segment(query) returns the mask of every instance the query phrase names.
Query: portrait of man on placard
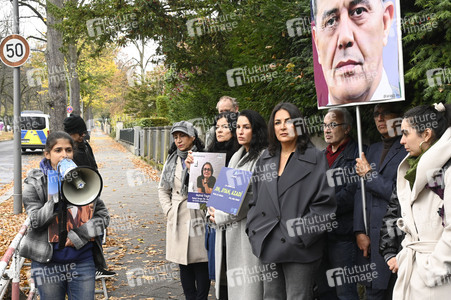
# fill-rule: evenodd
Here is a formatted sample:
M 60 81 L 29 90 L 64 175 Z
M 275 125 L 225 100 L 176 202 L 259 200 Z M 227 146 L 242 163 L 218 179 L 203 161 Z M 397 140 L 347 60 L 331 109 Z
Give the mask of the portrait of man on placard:
M 384 102 L 391 100 L 404 100 L 403 73 L 400 37 L 395 20 L 400 17 L 398 0 L 311 0 L 312 16 L 312 38 L 314 62 L 315 82 L 318 98 L 318 108 L 324 108 L 330 106 L 343 106 L 374 103 L 375 101 Z

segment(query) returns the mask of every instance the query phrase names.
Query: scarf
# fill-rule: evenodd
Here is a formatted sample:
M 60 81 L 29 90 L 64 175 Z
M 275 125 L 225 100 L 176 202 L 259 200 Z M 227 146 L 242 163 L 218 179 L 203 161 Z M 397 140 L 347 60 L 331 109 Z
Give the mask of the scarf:
M 404 177 L 409 183 L 410 184 L 410 188 L 412 189 L 415 181 L 417 168 L 418 164 L 420 159 L 424 153 L 423 153 L 417 157 L 409 157 L 406 159 L 409 165 L 409 168 L 406 173 Z
M 68 235 L 67 228 L 67 202 L 63 200 L 55 204 L 55 211 L 57 211 L 59 220 L 62 220 L 58 224 L 59 248 L 60 250 L 65 248 L 65 244 L 67 239 L 67 233 Z M 53 169 L 51 165 L 50 160 L 43 158 L 40 163 L 40 168 L 47 178 L 48 175 L 48 171 Z M 60 188 L 58 188 L 58 194 L 59 199 L 63 199 Z
M 423 154 L 427 152 L 435 143 L 435 141 L 430 147 L 421 153 L 418 157 L 410 157 L 410 156 L 406 159 L 409 165 L 409 168 L 406 173 L 404 177 L 409 183 L 410 184 L 410 188 L 412 189 L 415 182 L 417 167 L 421 157 L 423 156 Z
M 160 187 L 168 190 L 174 188 L 174 182 L 175 174 L 177 159 L 179 156 L 182 160 L 183 163 L 188 154 L 188 151 L 182 151 L 178 149 L 174 151 L 168 158 L 164 166 L 161 177 L 160 183 Z M 185 167 L 183 170 L 181 178 L 182 180 L 181 188 L 180 192 L 182 196 L 187 196 L 188 192 L 188 169 Z M 197 147 L 193 145 L 191 151 L 197 151 Z
M 41 170 L 45 175 L 46 176 L 48 175 L 48 171 L 53 169 L 51 165 L 50 160 L 43 158 L 40 163 L 39 165 Z
M 231 158 L 236 152 L 240 147 L 241 146 L 236 146 L 234 141 L 233 138 L 229 140 L 224 142 L 215 142 L 214 145 L 209 148 L 208 151 L 209 152 L 226 153 L 226 162 L 225 166 L 228 166 L 229 162 Z

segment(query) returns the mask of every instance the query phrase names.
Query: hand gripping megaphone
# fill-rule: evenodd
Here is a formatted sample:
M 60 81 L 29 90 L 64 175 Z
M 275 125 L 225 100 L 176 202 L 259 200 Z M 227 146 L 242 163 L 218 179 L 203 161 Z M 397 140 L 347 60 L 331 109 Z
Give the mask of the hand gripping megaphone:
M 63 159 L 58 164 L 57 169 L 62 179 L 61 186 L 61 192 L 65 199 L 70 203 L 76 206 L 83 206 L 89 204 L 99 197 L 103 186 L 103 181 L 98 171 L 90 167 L 84 166 L 78 167 L 71 159 Z

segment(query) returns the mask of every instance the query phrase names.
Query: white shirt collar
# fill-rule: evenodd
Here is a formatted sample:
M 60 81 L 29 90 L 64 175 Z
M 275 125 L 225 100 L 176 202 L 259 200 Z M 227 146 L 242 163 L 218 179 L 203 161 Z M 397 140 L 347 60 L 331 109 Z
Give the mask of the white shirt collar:
M 384 100 L 388 99 L 395 98 L 399 92 L 397 93 L 394 91 L 397 89 L 392 89 L 392 88 L 388 79 L 385 69 L 383 69 L 383 73 L 379 84 L 370 101 L 379 100 Z M 331 106 L 331 96 L 329 92 L 328 94 L 328 102 L 327 106 Z

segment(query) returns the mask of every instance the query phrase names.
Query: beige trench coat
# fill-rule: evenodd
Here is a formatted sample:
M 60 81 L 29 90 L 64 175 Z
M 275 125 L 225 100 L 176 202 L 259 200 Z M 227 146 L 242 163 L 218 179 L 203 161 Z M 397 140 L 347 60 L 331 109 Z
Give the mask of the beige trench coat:
M 425 188 L 432 170 L 442 168 L 451 157 L 451 131 L 449 127 L 440 140 L 435 143 L 421 158 L 417 168 L 415 183 L 411 190 L 409 183 L 404 178 L 409 165 L 405 158 L 398 167 L 397 190 L 401 208 L 402 218 L 398 220 L 398 227 L 405 232 L 406 236 L 402 243 L 403 248 L 397 256 L 399 267 L 398 276 L 393 295 L 393 300 L 415 299 L 424 300 L 449 299 L 451 295 L 451 167 L 444 174 L 445 186 L 444 201 L 435 193 L 429 189 Z M 442 225 L 442 220 L 437 211 L 444 205 L 445 215 L 445 226 Z
M 163 211 L 167 218 L 166 237 L 166 259 L 172 262 L 184 265 L 203 262 L 208 262 L 207 252 L 204 245 L 205 229 L 205 221 L 202 213 L 198 210 L 187 208 L 187 197 L 180 194 L 181 186 L 181 177 L 183 170 L 181 160 L 178 156 L 176 167 L 174 183 L 174 189 L 170 190 L 165 189 L 160 185 L 158 189 L 160 203 L 162 207 Z

